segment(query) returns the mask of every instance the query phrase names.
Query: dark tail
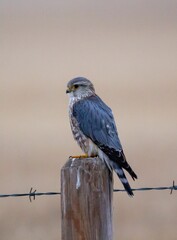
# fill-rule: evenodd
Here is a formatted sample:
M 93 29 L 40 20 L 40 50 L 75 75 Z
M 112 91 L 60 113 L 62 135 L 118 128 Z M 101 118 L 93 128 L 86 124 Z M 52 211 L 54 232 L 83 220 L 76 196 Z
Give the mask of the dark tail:
M 121 165 L 131 176 L 133 180 L 137 179 L 137 176 L 128 163 L 125 156 L 123 150 L 121 153 L 122 161 L 120 161 L 124 164 Z
M 117 150 L 108 148 L 104 147 L 104 149 L 102 149 L 104 152 L 109 158 L 113 163 L 114 167 L 112 167 L 116 169 L 117 164 L 122 170 L 122 168 L 124 169 L 130 174 L 134 181 L 136 178 L 137 180 L 137 176 L 128 163 L 124 154 L 123 150 L 119 151 L 117 151 Z M 118 172 L 117 174 L 119 175 Z
M 113 163 L 110 159 L 112 167 L 114 171 L 115 171 L 123 185 L 128 194 L 128 195 L 132 197 L 134 195 L 132 190 L 126 177 L 123 170 L 119 165 L 114 162 Z

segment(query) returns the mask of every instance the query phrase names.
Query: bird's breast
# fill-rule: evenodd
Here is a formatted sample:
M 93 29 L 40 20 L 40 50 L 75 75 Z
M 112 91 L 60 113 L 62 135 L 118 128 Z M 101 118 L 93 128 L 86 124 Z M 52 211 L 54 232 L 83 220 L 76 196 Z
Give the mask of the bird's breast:
M 71 128 L 73 135 L 74 138 L 82 150 L 83 152 L 88 153 L 89 147 L 89 139 L 84 135 L 79 126 L 78 122 L 74 116 L 73 116 L 72 112 L 69 112 L 70 118 L 70 122 Z

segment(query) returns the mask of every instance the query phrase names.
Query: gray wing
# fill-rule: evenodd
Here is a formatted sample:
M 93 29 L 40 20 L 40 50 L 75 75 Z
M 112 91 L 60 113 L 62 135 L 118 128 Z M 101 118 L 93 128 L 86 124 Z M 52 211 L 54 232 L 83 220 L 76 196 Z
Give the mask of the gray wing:
M 120 142 L 115 124 L 114 118 L 111 109 L 97 96 L 92 96 L 81 100 L 74 104 L 73 109 L 73 114 L 79 124 L 79 126 L 82 132 L 88 137 L 101 149 L 104 147 L 106 148 L 113 149 L 116 151 L 122 151 L 122 147 Z
M 127 170 L 133 179 L 137 178 L 136 174 L 133 171 L 130 166 L 127 162 L 120 142 L 117 131 L 113 115 L 111 109 L 96 95 L 86 98 L 75 103 L 73 107 L 73 114 L 77 121 L 82 132 L 96 144 L 112 161 Z

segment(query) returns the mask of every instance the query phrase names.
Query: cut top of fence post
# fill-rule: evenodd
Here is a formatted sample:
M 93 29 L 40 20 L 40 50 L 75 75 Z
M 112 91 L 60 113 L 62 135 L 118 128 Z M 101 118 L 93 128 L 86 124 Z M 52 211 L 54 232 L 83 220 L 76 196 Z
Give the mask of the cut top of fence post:
M 97 157 L 95 158 L 81 158 L 77 159 L 71 158 L 68 161 L 64 166 L 61 171 L 61 194 L 62 228 L 62 240 L 112 240 L 112 194 L 113 190 L 112 183 L 112 175 L 105 164 Z

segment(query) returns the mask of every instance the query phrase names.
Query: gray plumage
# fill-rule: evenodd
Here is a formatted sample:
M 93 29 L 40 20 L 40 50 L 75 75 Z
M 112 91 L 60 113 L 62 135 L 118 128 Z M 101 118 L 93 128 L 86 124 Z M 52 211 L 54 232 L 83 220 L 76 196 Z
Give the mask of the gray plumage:
M 133 193 L 122 168 L 124 168 L 132 176 L 133 180 L 137 178 L 136 174 L 135 174 L 126 160 L 116 127 L 113 115 L 111 109 L 95 94 L 95 90 L 93 85 L 88 79 L 81 77 L 76 78 L 68 82 L 67 88 L 67 92 L 70 96 L 69 109 L 69 113 L 71 128 L 75 139 L 83 151 L 89 156 L 99 156 L 107 165 L 110 170 L 115 170 L 128 194 L 132 196 Z

